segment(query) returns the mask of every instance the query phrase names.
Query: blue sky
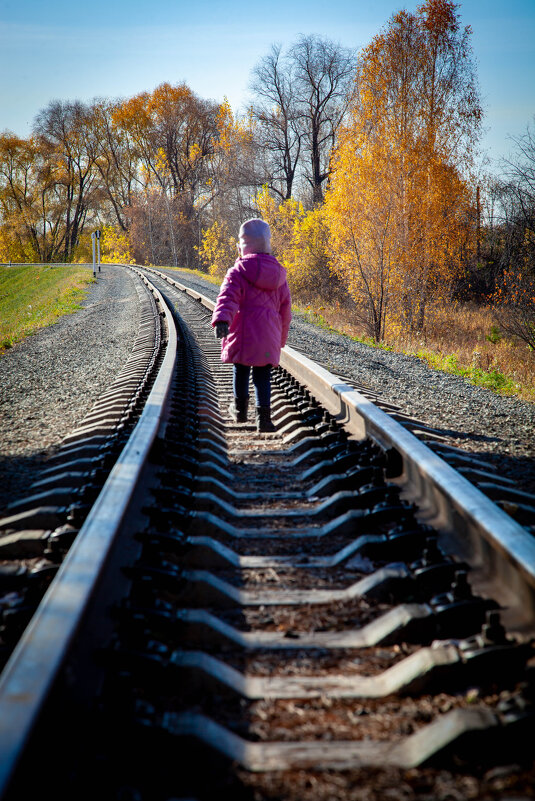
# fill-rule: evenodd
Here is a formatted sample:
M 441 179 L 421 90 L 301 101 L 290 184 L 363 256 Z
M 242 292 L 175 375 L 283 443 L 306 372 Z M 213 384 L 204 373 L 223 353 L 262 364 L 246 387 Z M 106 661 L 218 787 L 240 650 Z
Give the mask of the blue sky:
M 275 42 L 289 46 L 299 34 L 321 34 L 345 46 L 358 49 L 366 45 L 399 9 L 415 10 L 420 0 L 269 0 L 263 3 L 184 0 L 95 0 L 82 4 L 69 0 L 0 0 L 0 131 L 10 130 L 22 137 L 29 136 L 35 115 L 53 99 L 90 101 L 96 97 L 125 98 L 143 91 L 151 91 L 162 82 L 179 83 L 185 81 L 199 96 L 221 101 L 226 95 L 235 112 L 243 110 L 249 98 L 248 87 L 252 68 Z M 473 28 L 472 45 L 477 62 L 487 130 L 481 143 L 493 161 L 511 153 L 511 135 L 520 136 L 528 124 L 535 125 L 535 0 L 465 0 L 458 5 L 462 23 Z

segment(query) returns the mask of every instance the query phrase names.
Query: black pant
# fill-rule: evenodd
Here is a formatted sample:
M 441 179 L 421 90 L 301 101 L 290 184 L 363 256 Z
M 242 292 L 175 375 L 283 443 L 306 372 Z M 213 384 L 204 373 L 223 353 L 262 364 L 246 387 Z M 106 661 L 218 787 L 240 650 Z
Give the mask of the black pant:
M 270 381 L 271 365 L 257 366 L 252 367 L 240 364 L 234 364 L 233 379 L 233 386 L 234 396 L 238 399 L 244 399 L 249 397 L 249 384 L 250 372 L 252 368 L 252 379 L 254 384 L 256 405 L 270 407 Z

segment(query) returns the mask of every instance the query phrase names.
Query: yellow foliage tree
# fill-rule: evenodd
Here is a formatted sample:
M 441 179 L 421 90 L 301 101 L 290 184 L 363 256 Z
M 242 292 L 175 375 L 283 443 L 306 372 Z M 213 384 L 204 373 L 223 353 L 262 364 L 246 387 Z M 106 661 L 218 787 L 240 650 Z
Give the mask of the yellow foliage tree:
M 10 225 L 4 225 L 0 227 L 0 263 L 31 263 L 36 261 L 35 252 L 29 247 L 27 243 L 23 243 L 18 239 L 13 236 L 13 232 Z
M 471 144 L 477 137 L 481 115 L 468 46 L 469 29 L 461 33 L 454 4 L 448 0 L 427 0 L 414 15 L 404 11 L 394 15 L 388 27 L 362 52 L 358 82 L 348 120 L 332 159 L 333 175 L 326 197 L 326 213 L 335 254 L 335 269 L 342 276 L 356 305 L 357 314 L 371 336 L 382 340 L 388 313 L 402 314 L 410 328 L 422 329 L 428 304 L 446 296 L 461 267 L 462 258 L 471 244 L 471 192 L 461 170 L 470 166 Z
M 399 220 L 395 187 L 390 183 L 389 157 L 377 147 L 356 158 L 349 133 L 341 144 L 334 161 L 335 175 L 326 196 L 325 212 L 329 224 L 334 255 L 334 268 L 346 285 L 348 293 L 354 299 L 357 318 L 369 334 L 379 341 L 383 338 L 386 320 L 395 279 L 396 270 L 400 269 L 405 254 L 400 246 Z
M 135 154 L 149 174 L 153 175 L 164 190 L 175 196 L 186 194 L 192 204 L 203 178 L 203 161 L 212 154 L 217 133 L 216 121 L 218 105 L 199 99 L 186 84 L 174 85 L 163 83 L 152 92 L 143 92 L 123 102 L 116 107 L 113 114 L 113 123 L 129 137 Z
M 237 248 L 237 240 L 229 232 L 228 227 L 225 221 L 220 222 L 216 220 L 209 228 L 204 230 L 201 245 L 197 249 L 201 261 L 206 267 L 211 275 L 223 278 L 226 272 L 234 263 L 238 255 Z
M 132 255 L 128 234 L 111 225 L 104 225 L 102 228 L 101 251 L 101 261 L 104 262 L 122 264 L 134 264 L 135 261 Z
M 257 198 L 257 205 L 263 218 L 270 226 L 272 234 L 272 250 L 287 270 L 288 278 L 294 297 L 303 301 L 326 300 L 330 299 L 333 287 L 333 278 L 330 268 L 330 254 L 329 231 L 323 206 L 319 206 L 306 212 L 301 203 L 291 198 L 280 203 L 273 199 L 265 186 Z
M 52 244 L 57 226 L 50 225 L 48 213 L 50 195 L 47 165 L 44 164 L 40 148 L 33 139 L 25 140 L 7 132 L 0 135 L 0 218 L 2 222 L 0 244 L 4 261 L 35 262 L 50 258 L 53 252 Z
M 93 243 L 91 233 L 85 232 L 79 236 L 74 255 L 73 263 L 84 264 L 92 263 L 93 257 L 92 253 L 93 247 Z
M 285 261 L 295 295 L 306 302 L 324 302 L 333 300 L 339 285 L 332 275 L 331 268 L 329 232 L 323 206 L 318 206 L 306 212 L 295 220 L 291 247 Z
M 272 252 L 288 270 L 288 263 L 291 259 L 295 226 L 304 215 L 303 207 L 301 203 L 291 198 L 280 203 L 273 198 L 268 188 L 264 186 L 261 192 L 257 195 L 256 204 L 259 210 L 260 217 L 270 224 Z

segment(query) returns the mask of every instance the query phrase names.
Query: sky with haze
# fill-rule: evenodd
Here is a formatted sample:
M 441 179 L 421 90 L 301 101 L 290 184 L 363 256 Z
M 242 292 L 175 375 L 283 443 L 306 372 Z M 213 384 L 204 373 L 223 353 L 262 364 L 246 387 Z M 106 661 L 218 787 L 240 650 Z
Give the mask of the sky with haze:
M 0 132 L 9 130 L 21 137 L 29 137 L 35 116 L 53 100 L 89 102 L 96 98 L 121 99 L 154 89 L 163 82 L 187 84 L 199 97 L 221 101 L 227 97 L 235 113 L 243 112 L 250 100 L 249 85 L 252 69 L 276 42 L 286 50 L 300 34 L 319 34 L 357 51 L 368 44 L 398 9 L 416 10 L 421 0 L 272 0 L 262 3 L 203 0 L 152 0 L 97 0 L 81 3 L 70 0 L 0 0 Z M 520 136 L 528 126 L 535 128 L 535 0 L 465 0 L 458 5 L 462 24 L 473 27 L 472 42 L 485 114 L 485 133 L 481 144 L 494 163 L 509 155 L 513 146 L 510 136 Z

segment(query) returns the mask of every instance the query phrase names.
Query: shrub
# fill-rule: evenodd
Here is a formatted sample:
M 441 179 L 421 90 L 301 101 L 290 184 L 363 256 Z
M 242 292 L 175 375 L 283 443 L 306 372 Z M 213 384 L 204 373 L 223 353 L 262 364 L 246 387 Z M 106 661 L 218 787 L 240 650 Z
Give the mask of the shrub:
M 209 228 L 203 230 L 201 247 L 196 248 L 201 262 L 207 269 L 210 275 L 223 278 L 226 272 L 235 262 L 237 255 L 237 240 L 231 236 L 226 221 L 220 222 L 216 220 Z

